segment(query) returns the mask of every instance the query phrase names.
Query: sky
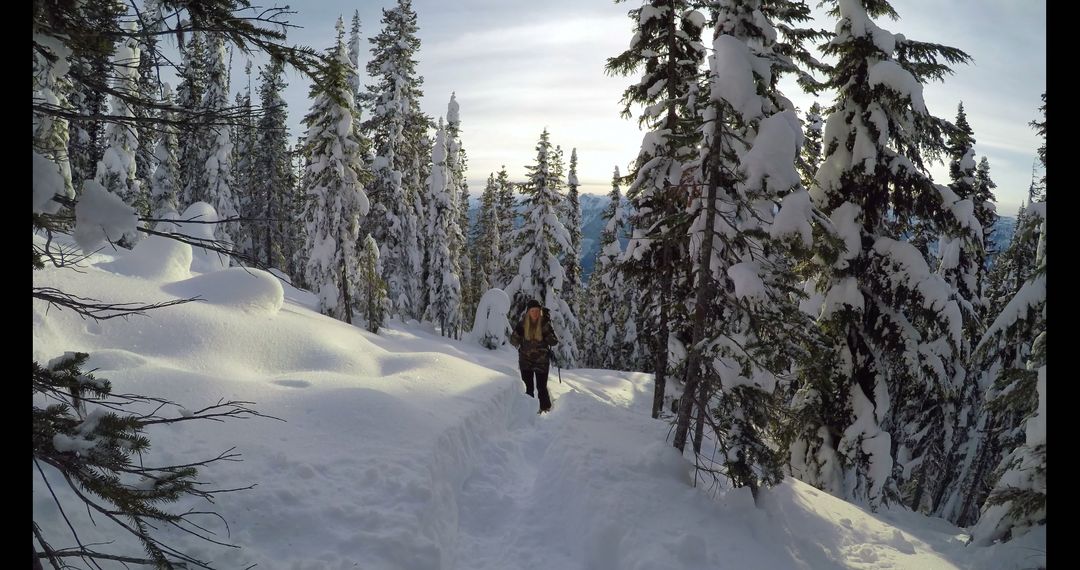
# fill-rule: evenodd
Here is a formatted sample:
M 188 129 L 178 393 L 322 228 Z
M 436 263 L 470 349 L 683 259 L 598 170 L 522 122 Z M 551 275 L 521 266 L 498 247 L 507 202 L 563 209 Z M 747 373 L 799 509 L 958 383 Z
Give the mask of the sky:
M 217 568 L 416 570 L 600 570 L 750 568 L 757 570 L 1014 570 L 1046 566 L 1046 525 L 1000 545 L 965 545 L 970 530 L 896 506 L 872 511 L 789 477 L 774 487 L 761 489 L 757 505 L 747 488 L 734 488 L 722 474 L 695 473 L 691 445 L 682 456 L 670 443 L 670 422 L 651 418 L 654 382 L 651 374 L 583 368 L 552 370 L 548 385 L 554 403 L 552 413 L 537 415 L 538 401 L 525 395 L 512 347 L 486 350 L 470 334 L 459 340 L 440 336 L 431 323 L 405 325 L 394 318 L 376 334 L 317 313 L 317 296 L 292 287 L 261 270 L 226 266 L 212 253 L 166 238 L 150 235 L 130 250 L 103 248 L 79 265 L 34 270 L 34 284 L 106 303 L 160 303 L 198 296 L 202 300 L 153 310 L 138 318 L 97 321 L 33 300 L 33 360 L 44 364 L 70 350 L 90 353 L 84 369 L 111 383 L 114 393 L 163 397 L 177 406 L 149 404 L 160 418 L 179 418 L 224 400 L 241 400 L 266 417 L 149 425 L 150 447 L 137 458 L 141 466 L 189 464 L 235 450 L 241 457 L 200 467 L 198 479 L 209 489 L 246 489 L 216 494 L 213 504 L 189 495 L 162 507 L 169 512 L 217 512 L 222 518 L 193 514 L 191 521 L 233 548 L 213 545 L 164 524 L 153 535 Z M 112 554 L 141 555 L 140 545 L 102 516 L 90 516 L 53 466 L 35 460 L 32 495 L 34 522 L 55 549 L 76 545 L 75 538 Z M 717 446 L 706 429 L 702 460 L 718 461 Z M 69 235 L 52 236 L 54 247 L 76 248 Z M 668 382 L 665 403 L 679 395 L 677 383 Z M 72 437 L 67 444 L 91 447 L 94 441 Z M 101 405 L 88 399 L 87 412 L 94 415 Z M 34 234 L 35 247 L 45 247 L 46 237 Z
M 638 129 L 636 118 L 620 118 L 622 91 L 638 77 L 607 76 L 604 62 L 627 48 L 633 32 L 627 13 L 637 2 L 556 0 L 540 3 L 529 0 L 414 0 L 421 42 L 418 71 L 424 80 L 421 109 L 436 119 L 444 115 L 452 91 L 460 104 L 461 137 L 468 156 L 467 180 L 474 196 L 481 192 L 488 174 L 505 165 L 513 181 L 525 180 L 525 166 L 534 162 L 539 134 L 547 127 L 553 144 L 578 150 L 580 191 L 600 194 L 610 191 L 612 171 L 617 165 L 624 175 L 637 153 L 644 133 Z M 945 44 L 965 50 L 974 62 L 959 66 L 945 81 L 925 85 L 924 96 L 929 111 L 939 117 L 955 121 L 957 105 L 962 101 L 976 138 L 976 157 L 987 156 L 997 188 L 998 213 L 1012 216 L 1026 197 L 1038 148 L 1042 143 L 1028 123 L 1040 117 L 1038 110 L 1046 84 L 1046 0 L 892 0 L 901 19 L 876 21 L 879 26 L 915 40 Z M 332 44 L 336 17 L 343 14 L 348 31 L 354 9 L 359 10 L 363 43 L 361 67 L 370 55 L 368 39 L 381 29 L 381 10 L 395 5 L 392 0 L 353 2 L 335 0 L 293 4 L 289 41 L 324 50 Z M 309 107 L 309 82 L 292 71 L 285 94 L 293 139 L 301 132 L 301 120 Z M 815 99 L 791 86 L 784 93 L 804 111 Z M 815 27 L 833 29 L 835 23 L 817 7 Z M 930 168 L 937 182 L 948 183 L 947 163 Z M 234 74 L 234 90 L 245 80 Z M 830 95 L 816 99 L 824 105 L 831 103 Z

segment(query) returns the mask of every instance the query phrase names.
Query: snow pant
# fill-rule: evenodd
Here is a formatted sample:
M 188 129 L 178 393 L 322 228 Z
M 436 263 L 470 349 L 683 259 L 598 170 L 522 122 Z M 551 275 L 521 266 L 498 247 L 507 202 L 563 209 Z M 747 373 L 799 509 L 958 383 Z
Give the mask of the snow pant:
M 551 409 L 551 401 L 547 386 L 548 369 L 537 370 L 521 367 L 521 376 L 525 385 L 526 393 L 530 396 L 534 396 L 534 383 L 539 396 L 540 404 L 540 410 L 545 411 Z

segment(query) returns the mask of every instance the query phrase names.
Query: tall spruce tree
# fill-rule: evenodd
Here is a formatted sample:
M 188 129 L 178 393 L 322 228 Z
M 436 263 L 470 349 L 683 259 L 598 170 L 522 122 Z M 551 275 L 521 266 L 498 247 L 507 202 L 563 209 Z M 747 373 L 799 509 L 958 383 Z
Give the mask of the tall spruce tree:
M 976 349 L 992 382 L 986 398 L 985 413 L 992 428 L 984 440 L 986 449 L 976 455 L 977 460 L 995 459 L 995 451 L 1004 456 L 986 479 L 991 489 L 972 532 L 973 543 L 987 545 L 998 540 L 1010 540 L 1046 524 L 1046 404 L 1047 299 L 1046 294 L 1046 175 L 1040 182 L 1040 201 L 1028 205 L 1013 241 L 1017 249 L 1034 249 L 1033 265 L 1029 273 L 987 329 Z M 1045 94 L 1042 107 L 1043 120 L 1031 124 L 1044 139 L 1039 151 L 1039 161 L 1045 170 L 1046 141 Z M 967 506 L 976 501 L 965 497 Z M 972 490 L 981 491 L 977 483 Z
M 625 350 L 626 340 L 626 323 L 628 316 L 627 292 L 623 285 L 617 264 L 622 252 L 619 239 L 625 233 L 625 215 L 621 206 L 620 177 L 618 167 L 615 167 L 608 205 L 602 215 L 605 225 L 599 236 L 599 247 L 593 269 L 588 282 L 582 330 L 582 359 L 586 366 L 618 370 L 632 369 Z
M 652 417 L 658 417 L 663 405 L 669 368 L 668 355 L 674 332 L 686 319 L 672 313 L 673 306 L 685 300 L 686 222 L 679 214 L 688 197 L 688 187 L 684 185 L 684 165 L 694 159 L 699 133 L 694 106 L 698 93 L 698 71 L 706 54 L 700 40 L 704 19 L 687 0 L 653 0 L 628 13 L 634 23 L 634 36 L 629 48 L 606 63 L 608 73 L 628 75 L 642 69 L 642 77 L 623 92 L 623 117 L 630 117 L 632 105 L 644 105 L 644 111 L 637 123 L 648 130 L 630 174 L 634 181 L 626 191 L 634 213 L 630 220 L 632 234 L 621 264 L 629 285 L 640 293 L 636 302 L 642 325 L 636 337 L 650 339 L 651 360 L 655 381 Z
M 453 252 L 457 222 L 457 216 L 452 185 L 452 163 L 450 165 L 448 132 L 440 117 L 432 153 L 432 167 L 428 182 L 429 194 L 427 202 L 430 208 L 426 233 L 430 236 L 432 245 L 429 256 L 428 283 L 429 296 L 425 317 L 440 326 L 442 335 L 458 339 L 462 324 L 461 315 L 461 291 L 460 268 L 457 264 Z
M 835 367 L 813 369 L 805 388 L 814 390 L 812 418 L 797 445 L 812 466 L 806 480 L 837 495 L 875 507 L 896 498 L 918 463 L 942 462 L 948 428 L 952 423 L 947 404 L 949 395 L 958 390 L 954 366 L 962 342 L 963 320 L 956 291 L 929 267 L 924 253 L 906 240 L 921 225 L 940 233 L 971 226 L 972 218 L 961 216 L 966 208 L 949 188 L 932 183 L 924 161 L 946 151 L 942 133 L 945 123 L 930 114 L 922 99 L 922 83 L 945 77 L 951 65 L 971 59 L 959 49 L 911 40 L 880 28 L 871 18 L 898 15 L 887 1 L 837 2 L 829 13 L 838 20 L 835 38 L 824 47 L 825 55 L 837 58 L 826 85 L 837 92 L 824 131 L 825 156 L 811 189 L 812 202 L 829 217 L 830 237 L 819 237 L 815 289 L 825 297 L 819 309 L 814 311 L 823 330 L 830 336 Z M 924 474 L 922 482 L 936 475 Z
M 810 188 L 813 183 L 815 173 L 820 165 L 822 154 L 822 130 L 824 123 L 822 116 L 822 108 L 816 100 L 811 106 L 805 116 L 804 140 L 798 163 L 798 168 L 801 176 L 802 184 L 805 188 Z
M 234 188 L 234 181 L 232 175 L 232 144 L 230 128 L 226 125 L 216 124 L 210 126 L 207 131 L 207 157 L 205 163 L 205 179 L 206 185 L 200 198 L 213 206 L 220 220 L 239 217 L 239 200 Z M 220 34 L 212 34 L 209 38 L 206 90 L 204 94 L 202 108 L 205 112 L 213 114 L 220 113 L 228 107 L 229 101 L 228 96 L 230 81 L 229 69 L 227 64 L 224 37 Z M 242 235 L 237 220 L 215 225 L 214 237 L 225 243 L 231 244 Z
M 512 257 L 513 249 L 512 236 L 516 228 L 518 215 L 517 208 L 518 202 L 515 196 L 515 186 L 510 180 L 504 164 L 497 174 L 496 183 L 498 188 L 496 194 L 496 210 L 498 217 L 498 233 L 503 241 L 502 256 L 499 261 L 497 274 L 499 278 L 494 286 L 505 289 L 517 273 L 518 267 L 517 260 Z
M 371 108 L 370 118 L 363 124 L 364 130 L 371 133 L 374 149 L 371 190 L 373 200 L 371 218 L 367 226 L 380 246 L 385 280 L 393 313 L 403 317 L 419 318 L 424 302 L 420 297 L 423 262 L 419 232 L 423 212 L 422 195 L 426 174 L 420 163 L 426 164 L 431 145 L 424 135 L 431 120 L 419 113 L 422 79 L 416 72 L 416 54 L 420 46 L 416 16 L 409 0 L 399 0 L 395 8 L 383 9 L 382 30 L 369 40 L 372 45 L 372 55 L 366 70 L 375 80 L 364 99 Z
M 499 189 L 494 173 L 490 173 L 482 196 L 472 239 L 472 249 L 475 254 L 473 266 L 473 281 L 478 300 L 488 289 L 500 287 L 499 272 L 503 237 L 500 233 L 500 220 L 497 202 Z
M 288 147 L 287 118 L 287 107 L 282 94 L 285 87 L 283 61 L 278 58 L 270 61 L 260 72 L 259 92 L 261 112 L 256 131 L 256 150 L 254 161 L 253 187 L 254 197 L 250 215 L 259 220 L 253 251 L 255 257 L 269 266 L 286 269 L 286 261 L 289 257 L 290 195 L 294 178 L 291 167 Z
M 581 298 L 583 291 L 581 260 L 582 236 L 582 224 L 578 190 L 579 183 L 577 175 L 577 155 L 576 148 L 572 148 L 566 185 L 567 189 L 565 204 L 565 224 L 571 236 L 571 248 L 567 253 L 564 262 L 566 269 L 567 280 L 564 290 L 564 299 L 575 315 L 581 316 Z
M 200 117 L 195 120 L 184 123 L 179 132 L 180 148 L 180 180 L 182 191 L 180 198 L 180 209 L 185 209 L 193 203 L 199 201 L 205 201 L 205 190 L 207 183 L 205 176 L 207 127 L 205 118 Z M 178 73 L 180 81 L 177 90 L 177 104 L 188 115 L 197 117 L 202 113 L 208 79 L 207 75 L 205 35 L 202 31 L 194 31 L 186 43 L 181 46 L 181 67 Z
M 172 111 L 167 109 L 161 109 L 160 116 L 163 122 L 154 155 L 156 167 L 151 180 L 150 195 L 150 209 L 152 214 L 158 218 L 169 212 L 177 212 L 179 207 L 178 202 L 180 191 L 180 169 L 177 155 L 179 146 L 177 134 L 178 130 L 172 123 L 175 119 L 176 114 Z M 170 86 L 166 83 L 163 87 L 162 105 L 166 107 L 173 105 L 173 94 Z
M 456 93 L 452 93 L 447 109 L 446 140 L 447 149 L 446 162 L 448 173 L 448 191 L 452 193 L 453 210 L 455 219 L 451 227 L 451 255 L 457 268 L 460 281 L 460 310 L 462 327 L 472 323 L 477 299 L 472 282 L 472 265 L 468 245 L 468 226 L 469 191 L 466 179 L 467 159 L 461 140 L 460 106 L 456 100 Z M 435 241 L 431 239 L 429 249 L 437 247 Z M 432 168 L 436 167 L 433 159 Z
M 354 99 L 348 85 L 348 75 L 351 64 L 345 47 L 343 22 L 338 17 L 336 45 L 328 50 L 328 64 L 319 80 L 313 83 L 310 96 L 313 100 L 312 108 L 303 121 L 307 129 L 305 144 L 309 159 L 304 178 L 304 187 L 307 197 L 305 213 L 305 249 L 307 257 L 304 269 L 306 285 L 319 297 L 320 313 L 352 323 L 352 295 L 356 286 L 356 272 L 359 266 L 355 251 L 360 218 L 369 213 L 369 201 L 359 178 L 360 160 L 359 145 L 353 136 Z
M 796 167 L 803 134 L 793 105 L 778 91 L 777 82 L 784 73 L 800 72 L 795 54 L 807 54 L 801 43 L 817 34 L 796 26 L 811 17 L 805 2 L 720 1 L 709 3 L 710 19 L 714 33 L 707 96 L 702 99 L 703 137 L 700 159 L 693 165 L 694 179 L 705 187 L 694 193 L 685 213 L 695 221 L 691 227 L 690 254 L 695 261 L 693 325 L 686 363 L 686 383 L 679 404 L 674 443 L 681 451 L 689 433 L 691 418 L 696 416 L 694 451 L 700 453 L 706 422 L 721 452 L 720 465 L 736 487 L 748 487 L 756 500 L 760 487 L 776 484 L 783 476 L 784 450 L 775 445 L 783 428 L 782 402 L 777 391 L 778 378 L 790 372 L 814 328 L 795 303 L 798 280 L 792 264 L 810 248 L 808 198 Z

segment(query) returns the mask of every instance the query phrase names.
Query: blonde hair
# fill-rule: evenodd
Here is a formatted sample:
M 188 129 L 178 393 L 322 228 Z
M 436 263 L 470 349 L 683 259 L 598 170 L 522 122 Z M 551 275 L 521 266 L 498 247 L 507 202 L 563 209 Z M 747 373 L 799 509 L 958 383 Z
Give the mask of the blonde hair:
M 535 320 L 531 319 L 527 310 L 524 321 L 524 336 L 526 340 L 538 341 L 542 341 L 543 338 L 541 322 L 543 317 L 542 315 Z

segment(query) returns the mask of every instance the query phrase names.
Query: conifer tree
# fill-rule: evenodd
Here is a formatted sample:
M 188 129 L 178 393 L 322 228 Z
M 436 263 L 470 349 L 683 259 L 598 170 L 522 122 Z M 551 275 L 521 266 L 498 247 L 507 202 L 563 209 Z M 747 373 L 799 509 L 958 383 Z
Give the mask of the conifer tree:
M 178 212 L 178 206 L 180 171 L 177 155 L 178 151 L 177 129 L 172 123 L 175 119 L 175 113 L 164 108 L 160 114 L 164 122 L 154 154 L 154 161 L 156 165 L 151 181 L 150 193 L 151 213 L 156 217 L 161 217 L 168 212 Z M 163 88 L 163 104 L 170 107 L 173 103 L 171 87 L 166 83 Z
M 566 269 L 567 280 L 564 290 L 564 298 L 574 314 L 580 316 L 581 312 L 582 277 L 581 260 L 582 234 L 581 211 L 578 192 L 577 163 L 577 151 L 572 149 L 567 178 L 567 192 L 565 202 L 565 215 L 564 220 L 571 237 L 571 248 L 567 253 L 564 262 Z
M 798 163 L 798 167 L 804 188 L 810 188 L 813 182 L 815 173 L 820 165 L 822 154 L 822 130 L 823 126 L 822 109 L 819 103 L 815 101 L 806 114 L 804 132 L 804 140 Z
M 290 250 L 288 234 L 290 223 L 290 195 L 294 178 L 290 163 L 286 128 L 287 120 L 287 106 L 281 94 L 287 85 L 284 81 L 284 67 L 281 59 L 273 59 L 260 72 L 259 96 L 262 113 L 256 129 L 256 149 L 253 180 L 254 198 L 250 216 L 262 220 L 255 227 L 259 228 L 253 250 L 256 258 L 273 267 L 285 268 Z
M 511 237 L 516 229 L 518 214 L 517 209 L 518 203 L 515 195 L 515 186 L 509 179 L 508 173 L 504 164 L 497 174 L 496 183 L 498 187 L 496 197 L 499 234 L 503 244 L 502 257 L 499 261 L 498 278 L 497 284 L 492 285 L 505 289 L 517 273 L 518 268 L 516 259 L 512 258 L 513 245 L 511 241 Z
M 213 206 L 220 220 L 239 217 L 238 197 L 234 190 L 234 181 L 232 175 L 232 143 L 230 129 L 224 125 L 211 125 L 207 131 L 207 156 L 205 164 L 205 176 L 206 186 L 200 198 Z M 229 79 L 224 38 L 219 34 L 210 35 L 208 59 L 206 91 L 203 100 L 202 108 L 205 112 L 212 113 L 220 112 L 228 106 Z M 241 234 L 238 221 L 215 225 L 215 238 L 227 244 L 232 244 Z
M 309 159 L 304 178 L 306 198 L 305 221 L 305 249 L 307 256 L 304 281 L 318 297 L 321 313 L 352 323 L 352 294 L 356 286 L 355 272 L 359 266 L 355 252 L 360 218 L 369 213 L 369 201 L 359 178 L 359 146 L 353 137 L 352 121 L 354 100 L 347 83 L 350 62 L 345 46 L 343 24 L 338 18 L 336 45 L 328 51 L 328 64 L 322 77 L 314 83 L 310 95 L 314 104 L 304 120 L 307 131 L 305 143 Z
M 489 289 L 500 287 L 499 272 L 501 258 L 502 240 L 499 224 L 500 220 L 497 202 L 499 189 L 494 173 L 490 173 L 482 196 L 472 241 L 472 248 L 475 252 L 475 261 L 473 265 L 474 285 L 479 297 Z
M 364 124 L 364 130 L 371 133 L 374 150 L 371 190 L 375 198 L 368 226 L 380 247 L 384 273 L 393 313 L 403 317 L 420 317 L 424 302 L 420 297 L 423 260 L 419 234 L 424 205 L 421 196 L 426 175 L 424 168 L 431 145 L 425 134 L 430 121 L 419 112 L 422 78 L 416 74 L 416 55 L 420 45 L 417 33 L 416 13 L 412 9 L 410 0 L 399 0 L 395 8 L 383 9 L 382 30 L 369 40 L 372 45 L 372 56 L 367 65 L 368 74 L 375 79 L 364 99 L 371 107 L 370 118 Z
M 629 175 L 634 179 L 627 191 L 633 213 L 630 222 L 633 231 L 621 265 L 630 286 L 640 292 L 637 302 L 642 321 L 636 337 L 651 339 L 651 360 L 655 383 L 652 416 L 657 418 L 662 408 L 669 369 L 668 355 L 673 331 L 681 328 L 672 321 L 682 317 L 670 314 L 673 305 L 684 300 L 685 278 L 679 271 L 686 263 L 685 222 L 678 220 L 681 207 L 687 203 L 688 191 L 682 176 L 684 164 L 692 160 L 699 135 L 693 103 L 698 95 L 698 71 L 706 52 L 700 41 L 704 19 L 686 0 L 653 0 L 628 13 L 635 24 L 633 39 L 629 49 L 607 61 L 607 72 L 626 75 L 643 68 L 643 77 L 623 91 L 623 117 L 629 117 L 632 105 L 645 105 L 645 111 L 637 122 L 648 131 Z
M 825 48 L 825 55 L 838 59 L 826 82 L 837 94 L 824 130 L 825 155 L 810 192 L 814 204 L 830 219 L 830 238 L 819 238 L 814 290 L 824 296 L 822 306 L 814 311 L 823 330 L 830 335 L 835 366 L 811 373 L 805 388 L 813 390 L 814 416 L 798 446 L 814 466 L 806 480 L 837 495 L 876 506 L 896 498 L 911 472 L 904 467 L 934 461 L 944 450 L 942 439 L 952 418 L 947 416 L 946 396 L 958 390 L 952 365 L 962 340 L 962 317 L 955 291 L 927 265 L 925 254 L 905 239 L 922 224 L 938 233 L 970 226 L 971 219 L 960 215 L 969 210 L 948 187 L 933 184 L 923 159 L 944 153 L 943 122 L 930 114 L 922 99 L 922 83 L 948 74 L 950 65 L 970 60 L 959 49 L 911 40 L 880 28 L 871 18 L 897 15 L 888 1 L 838 2 L 829 14 L 837 19 L 836 36 Z
M 457 338 L 461 327 L 461 284 L 459 276 L 460 269 L 455 262 L 452 249 L 457 218 L 450 181 L 452 177 L 448 156 L 447 130 L 440 117 L 432 154 L 432 167 L 429 179 L 429 194 L 428 203 L 431 210 L 428 216 L 427 235 L 431 237 L 430 264 L 428 272 L 428 284 L 429 298 L 425 317 L 439 325 L 443 336 Z

